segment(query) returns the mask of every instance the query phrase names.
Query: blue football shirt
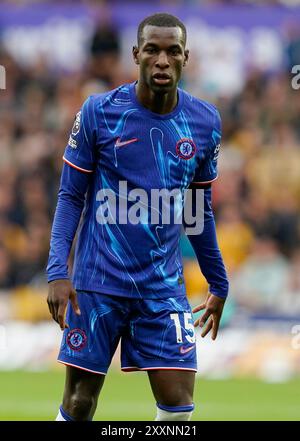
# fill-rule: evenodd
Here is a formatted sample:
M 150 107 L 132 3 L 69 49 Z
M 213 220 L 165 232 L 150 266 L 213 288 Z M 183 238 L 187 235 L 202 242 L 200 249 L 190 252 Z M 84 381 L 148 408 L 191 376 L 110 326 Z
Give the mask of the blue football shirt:
M 221 125 L 219 113 L 213 105 L 192 96 L 179 88 L 177 105 L 171 113 L 162 115 L 153 112 L 141 105 L 136 96 L 135 83 L 130 83 L 103 94 L 90 96 L 77 114 L 64 155 L 64 161 L 71 166 L 91 175 L 76 246 L 73 273 L 73 284 L 76 289 L 134 298 L 164 298 L 185 295 L 182 259 L 179 246 L 181 225 L 174 221 L 175 201 L 170 201 L 170 222 L 162 222 L 162 206 L 153 207 L 152 193 L 154 189 L 171 191 L 178 188 L 182 193 L 192 182 L 209 183 L 217 178 L 217 159 L 221 136 Z M 126 222 L 126 212 L 140 222 Z M 157 222 L 151 222 L 153 214 Z

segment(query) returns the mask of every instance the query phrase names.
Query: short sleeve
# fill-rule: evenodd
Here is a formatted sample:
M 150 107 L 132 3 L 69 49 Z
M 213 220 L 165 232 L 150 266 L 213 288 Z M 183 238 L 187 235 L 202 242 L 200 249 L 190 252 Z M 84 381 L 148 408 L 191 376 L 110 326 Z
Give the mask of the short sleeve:
M 217 179 L 218 175 L 217 163 L 220 150 L 221 140 L 221 120 L 219 112 L 214 107 L 215 113 L 214 124 L 213 124 L 209 138 L 209 142 L 205 150 L 204 157 L 200 163 L 195 173 L 193 181 L 195 183 L 208 184 L 212 182 Z
M 76 114 L 73 126 L 69 137 L 68 144 L 65 150 L 63 158 L 64 161 L 71 166 L 83 172 L 91 173 L 95 170 L 96 144 L 96 130 L 97 132 L 93 97 L 91 95 L 84 103 L 80 111 Z

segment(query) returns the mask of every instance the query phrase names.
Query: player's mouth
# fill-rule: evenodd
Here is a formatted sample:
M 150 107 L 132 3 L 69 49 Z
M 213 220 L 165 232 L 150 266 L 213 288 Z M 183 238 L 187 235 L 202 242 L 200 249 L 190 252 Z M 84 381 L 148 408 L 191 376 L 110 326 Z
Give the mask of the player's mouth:
M 165 73 L 157 73 L 152 76 L 152 77 L 155 83 L 159 85 L 166 85 L 170 83 L 171 81 L 171 76 Z

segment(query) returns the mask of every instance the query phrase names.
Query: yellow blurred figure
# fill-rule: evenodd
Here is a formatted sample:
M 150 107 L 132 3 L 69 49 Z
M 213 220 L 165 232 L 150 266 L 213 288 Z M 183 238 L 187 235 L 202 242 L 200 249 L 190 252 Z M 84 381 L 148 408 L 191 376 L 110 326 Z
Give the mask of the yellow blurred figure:
M 249 253 L 254 236 L 252 230 L 242 219 L 237 207 L 231 205 L 223 207 L 217 227 L 217 231 L 219 244 L 224 260 L 227 269 L 229 273 L 233 273 L 240 264 L 244 262 Z

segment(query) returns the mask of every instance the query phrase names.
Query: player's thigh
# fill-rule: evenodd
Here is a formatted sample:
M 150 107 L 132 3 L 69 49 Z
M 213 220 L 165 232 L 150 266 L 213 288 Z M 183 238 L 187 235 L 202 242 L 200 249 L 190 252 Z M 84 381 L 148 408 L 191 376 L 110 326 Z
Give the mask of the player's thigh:
M 148 375 L 153 394 L 158 403 L 168 406 L 178 406 L 192 404 L 193 398 L 195 379 L 195 372 L 187 370 L 167 370 L 152 370 L 148 371 Z
M 89 397 L 98 398 L 98 396 L 104 383 L 105 375 L 89 372 L 79 368 L 71 366 L 66 366 L 66 373 L 64 395 L 64 400 L 75 396 L 82 397 Z

